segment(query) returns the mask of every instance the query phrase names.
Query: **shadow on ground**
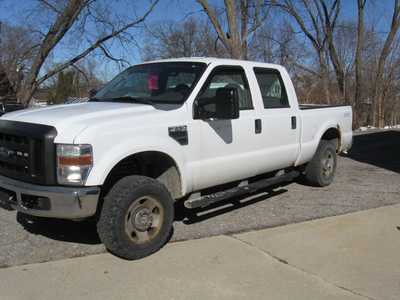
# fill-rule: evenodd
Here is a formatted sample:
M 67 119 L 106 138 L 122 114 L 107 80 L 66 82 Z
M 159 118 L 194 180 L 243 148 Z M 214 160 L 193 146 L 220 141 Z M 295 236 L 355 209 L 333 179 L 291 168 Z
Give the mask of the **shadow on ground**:
M 101 242 L 98 236 L 95 223 L 91 221 L 82 221 L 78 222 L 66 220 L 56 219 L 41 218 L 29 216 L 22 213 L 17 213 L 17 221 L 29 232 L 36 235 L 41 235 L 54 240 L 78 243 L 92 245 L 100 244 Z
M 101 242 L 97 233 L 95 222 L 93 220 L 76 222 L 75 221 L 34 217 L 21 213 L 17 213 L 17 221 L 29 232 L 36 235 L 41 235 L 54 240 L 92 245 L 100 244 Z M 184 208 L 183 201 L 176 202 L 175 207 L 175 220 L 184 224 L 188 225 L 204 221 L 211 218 L 239 209 L 243 207 L 255 204 L 261 201 L 264 201 L 274 196 L 287 192 L 286 189 L 280 188 L 275 191 L 269 190 L 261 190 L 255 193 L 233 197 L 206 207 L 207 208 L 191 209 Z
M 400 173 L 400 131 L 391 130 L 393 131 L 385 131 L 359 135 L 355 135 L 353 138 L 353 146 L 348 155 L 343 155 L 354 160 L 369 164 L 395 172 Z
M 188 225 L 201 222 L 214 217 L 251 205 L 255 204 L 261 201 L 264 201 L 274 196 L 287 192 L 287 190 L 282 188 L 277 190 L 261 190 L 255 193 L 249 194 L 244 194 L 240 196 L 236 197 L 229 198 L 225 200 L 209 205 L 204 208 L 188 209 L 183 205 L 183 201 L 179 202 L 176 202 L 175 213 L 175 217 L 176 221 L 181 221 L 185 224 Z

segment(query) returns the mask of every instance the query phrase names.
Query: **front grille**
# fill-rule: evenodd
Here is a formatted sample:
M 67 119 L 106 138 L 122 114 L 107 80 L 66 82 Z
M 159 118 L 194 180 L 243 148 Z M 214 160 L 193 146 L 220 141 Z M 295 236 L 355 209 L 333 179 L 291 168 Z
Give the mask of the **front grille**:
M 0 120 L 0 174 L 15 179 L 28 182 L 42 184 L 52 184 L 55 180 L 54 154 L 55 155 L 53 140 L 55 136 L 55 128 L 44 125 L 2 120 Z
M 41 156 L 43 151 L 41 141 L 36 139 L 29 139 L 28 137 L 24 137 L 2 133 L 0 133 L 0 170 L 12 177 L 20 176 L 27 177 L 39 177 L 43 175 L 43 166 Z

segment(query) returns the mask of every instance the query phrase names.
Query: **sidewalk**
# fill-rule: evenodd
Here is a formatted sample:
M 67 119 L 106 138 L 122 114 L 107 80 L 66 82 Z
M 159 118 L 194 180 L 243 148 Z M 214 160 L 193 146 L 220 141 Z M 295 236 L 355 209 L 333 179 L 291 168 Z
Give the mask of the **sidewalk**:
M 96 255 L 46 263 L 0 269 L 0 300 L 26 299 L 56 300 L 71 299 L 239 299 L 306 299 L 398 299 L 400 294 L 400 232 L 397 228 L 400 224 L 400 204 L 352 214 L 230 236 L 221 236 L 169 244 L 156 254 L 141 260 L 130 262 L 124 261 L 107 254 Z

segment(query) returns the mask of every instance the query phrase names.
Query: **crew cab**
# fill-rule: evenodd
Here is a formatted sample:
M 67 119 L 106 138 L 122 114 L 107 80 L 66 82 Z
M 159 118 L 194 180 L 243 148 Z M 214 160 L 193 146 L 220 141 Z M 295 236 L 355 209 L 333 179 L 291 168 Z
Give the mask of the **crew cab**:
M 335 174 L 337 154 L 350 148 L 352 143 L 352 110 L 349 106 L 299 105 L 293 84 L 286 69 L 279 65 L 237 60 L 209 58 L 185 58 L 147 62 L 130 67 L 118 75 L 100 90 L 86 103 L 51 106 L 39 109 L 28 109 L 6 114 L 0 118 L 0 198 L 3 205 L 32 216 L 80 220 L 93 217 L 96 221 L 99 236 L 109 251 L 123 258 L 136 259 L 150 254 L 161 248 L 169 239 L 174 219 L 174 201 L 181 201 L 189 208 L 203 207 L 236 194 L 278 185 L 302 175 L 313 186 L 326 186 L 332 182 Z

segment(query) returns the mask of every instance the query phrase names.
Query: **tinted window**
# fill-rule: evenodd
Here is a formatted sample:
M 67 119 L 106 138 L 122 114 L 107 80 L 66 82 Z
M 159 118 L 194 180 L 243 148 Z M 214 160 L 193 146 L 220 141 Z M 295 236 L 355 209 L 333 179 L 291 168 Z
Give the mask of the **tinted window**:
M 252 109 L 253 107 L 249 87 L 245 75 L 243 68 L 225 67 L 217 67 L 217 69 L 212 73 L 207 81 L 205 88 L 202 89 L 202 91 L 198 97 L 199 101 L 215 98 L 219 88 L 235 88 L 238 90 L 239 102 L 239 107 L 241 110 Z
M 287 95 L 284 84 L 278 71 L 274 70 L 265 69 L 259 68 L 255 68 L 254 70 L 261 93 L 263 98 L 264 108 L 282 108 L 289 107 Z

